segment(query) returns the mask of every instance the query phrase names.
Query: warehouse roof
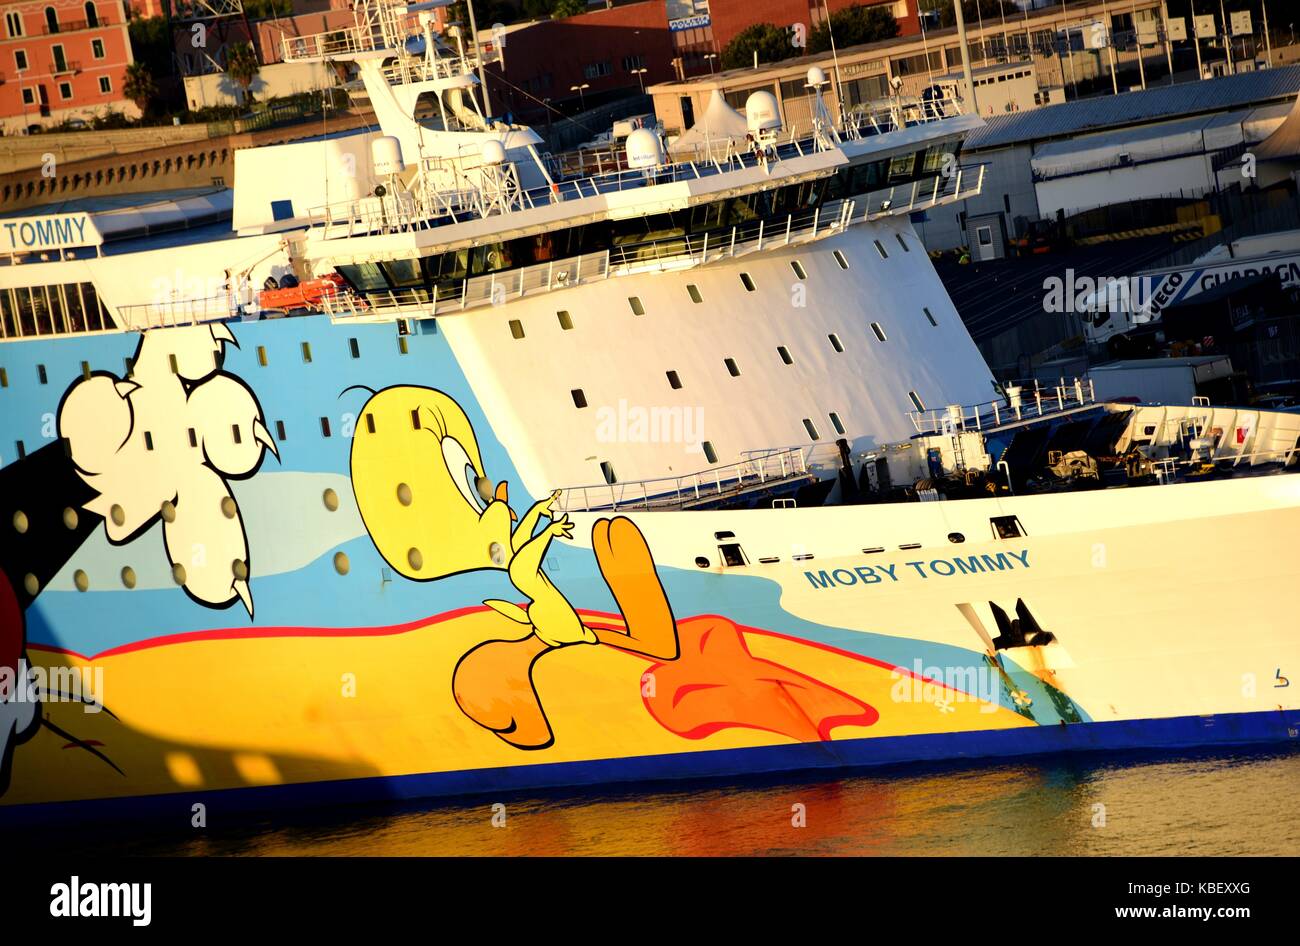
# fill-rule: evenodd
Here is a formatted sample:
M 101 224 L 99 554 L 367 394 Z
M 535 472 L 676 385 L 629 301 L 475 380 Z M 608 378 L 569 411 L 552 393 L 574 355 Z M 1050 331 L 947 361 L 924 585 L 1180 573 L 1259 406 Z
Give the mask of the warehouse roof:
M 1075 135 L 1086 132 L 1239 108 L 1274 101 L 1294 98 L 1300 89 L 1300 66 L 1291 66 L 1112 95 L 1106 95 L 986 118 L 984 127 L 973 132 L 966 138 L 965 149 L 969 151 L 1003 147 L 1018 143 Z

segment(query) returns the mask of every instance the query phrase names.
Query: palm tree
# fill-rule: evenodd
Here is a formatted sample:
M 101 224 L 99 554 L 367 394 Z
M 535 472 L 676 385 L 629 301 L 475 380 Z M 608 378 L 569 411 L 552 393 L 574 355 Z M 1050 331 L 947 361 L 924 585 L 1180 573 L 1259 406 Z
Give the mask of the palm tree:
M 261 68 L 255 52 L 249 43 L 236 43 L 227 49 L 225 72 L 228 77 L 241 88 L 243 105 L 253 102 L 251 87 Z
M 127 68 L 123 89 L 124 96 L 135 104 L 140 109 L 142 116 L 146 111 L 149 104 L 158 93 L 158 89 L 154 79 L 147 66 L 142 62 L 132 62 Z

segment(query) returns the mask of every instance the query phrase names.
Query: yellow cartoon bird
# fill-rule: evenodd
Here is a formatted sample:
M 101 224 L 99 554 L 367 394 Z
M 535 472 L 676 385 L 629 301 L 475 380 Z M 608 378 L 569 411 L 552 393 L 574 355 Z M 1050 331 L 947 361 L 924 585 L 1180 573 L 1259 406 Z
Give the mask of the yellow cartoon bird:
M 494 599 L 483 602 L 507 617 L 533 629 L 549 647 L 581 642 L 597 644 L 597 639 L 540 569 L 552 538 L 572 536 L 572 525 L 564 515 L 533 535 L 542 517 L 551 518 L 551 507 L 559 493 L 533 505 L 513 529 L 517 517 L 508 504 L 508 488 L 504 480 L 493 488 L 485 473 L 479 447 L 470 421 L 457 403 L 439 390 L 401 385 L 377 392 L 365 405 L 352 448 L 351 467 L 353 485 L 362 518 L 381 555 L 403 576 L 424 582 L 479 569 L 506 570 L 514 586 L 533 603 L 527 611 L 513 603 Z
M 598 520 L 591 533 L 597 563 L 624 616 L 626 628 L 589 628 L 541 569 L 548 547 L 555 537 L 572 538 L 573 526 L 567 515 L 551 518 L 558 491 L 517 517 L 508 504 L 508 486 L 503 480 L 494 487 L 486 474 L 474 429 L 462 408 L 444 392 L 417 386 L 397 386 L 373 393 L 363 410 L 352 445 L 350 474 L 364 525 L 383 558 L 404 577 L 428 582 L 473 570 L 505 570 L 513 586 L 528 599 L 528 607 L 493 598 L 483 603 L 529 631 L 524 637 L 484 641 L 462 656 L 453 674 L 454 697 L 466 715 L 510 744 L 523 749 L 541 749 L 553 744 L 553 735 L 532 680 L 532 664 L 547 651 L 568 645 L 604 643 L 665 661 L 678 655 L 677 628 L 644 537 L 629 519 Z

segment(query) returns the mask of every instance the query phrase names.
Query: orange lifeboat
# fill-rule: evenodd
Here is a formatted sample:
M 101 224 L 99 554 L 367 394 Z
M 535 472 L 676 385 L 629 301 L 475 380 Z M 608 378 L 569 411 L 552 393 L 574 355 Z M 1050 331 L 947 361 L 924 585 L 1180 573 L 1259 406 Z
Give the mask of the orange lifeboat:
M 345 280 L 335 272 L 322 277 L 298 283 L 290 278 L 283 279 L 279 288 L 265 288 L 260 292 L 259 303 L 262 310 L 276 310 L 284 312 L 300 309 L 318 310 L 326 297 L 334 295 L 344 290 Z M 286 286 L 282 284 L 287 281 L 292 284 Z

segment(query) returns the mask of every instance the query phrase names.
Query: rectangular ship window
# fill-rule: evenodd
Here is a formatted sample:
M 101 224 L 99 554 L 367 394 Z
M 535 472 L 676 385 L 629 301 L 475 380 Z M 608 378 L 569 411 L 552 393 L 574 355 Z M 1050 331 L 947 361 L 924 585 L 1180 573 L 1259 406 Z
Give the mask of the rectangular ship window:
M 697 304 L 701 304 L 703 301 L 701 294 L 697 287 L 693 284 L 687 284 L 687 291 L 692 301 Z
M 733 358 L 725 358 L 724 362 L 729 374 L 733 377 L 739 377 L 741 373 L 736 362 Z
M 923 307 L 923 312 L 929 322 L 933 327 L 937 327 L 937 322 L 931 311 L 928 307 Z
M 916 410 L 920 411 L 924 411 L 925 407 L 923 402 L 916 391 L 909 391 L 908 395 Z
M 524 330 L 520 320 L 509 320 L 509 327 L 512 337 L 517 340 L 523 339 L 525 336 Z
M 880 323 L 876 322 L 872 322 L 871 327 L 878 340 L 882 342 L 887 341 L 887 337 Z
M 587 401 L 585 397 L 585 394 L 582 389 L 573 389 L 571 392 L 572 399 L 575 407 L 581 409 L 587 407 Z
M 820 439 L 820 435 L 811 419 L 803 418 L 803 424 L 810 438 L 815 441 Z
M 634 296 L 627 299 L 634 315 L 639 316 L 645 316 L 645 310 L 639 298 Z
M 677 372 L 671 370 L 666 372 L 666 375 L 671 388 L 675 390 L 683 387 Z
M 784 346 L 778 346 L 777 350 L 780 357 L 784 364 L 789 365 L 793 365 L 793 360 L 788 349 Z
M 748 273 L 742 272 L 740 274 L 740 278 L 746 291 L 751 292 L 756 291 L 756 287 L 752 279 Z

